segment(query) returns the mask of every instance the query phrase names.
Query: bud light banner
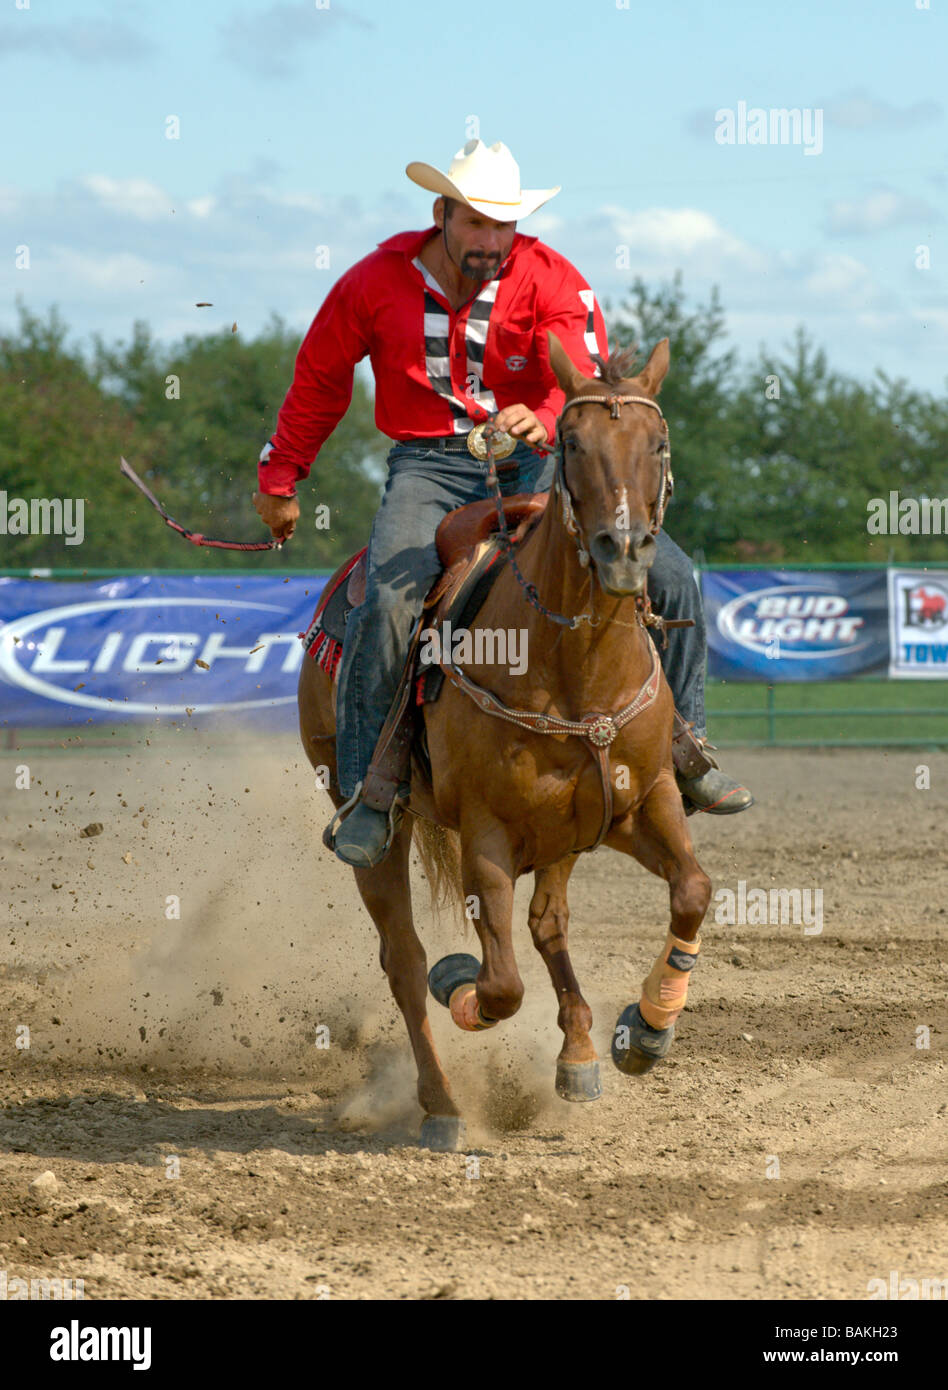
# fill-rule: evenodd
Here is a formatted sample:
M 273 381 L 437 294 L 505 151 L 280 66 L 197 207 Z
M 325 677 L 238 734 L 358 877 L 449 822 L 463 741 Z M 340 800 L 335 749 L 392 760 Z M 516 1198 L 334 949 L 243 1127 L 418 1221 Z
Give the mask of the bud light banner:
M 891 649 L 889 675 L 895 678 L 935 678 L 948 679 L 948 570 L 914 571 L 890 569 L 889 574 L 889 600 Z
M 701 579 L 707 621 L 710 675 L 727 680 L 798 682 L 841 679 L 872 672 L 886 675 L 889 661 L 889 638 L 885 571 L 704 571 Z
M 296 689 L 303 651 L 298 635 L 307 628 L 326 579 L 233 576 L 136 576 L 77 583 L 0 578 L 0 726 L 64 725 L 121 719 L 217 722 L 228 714 L 272 727 L 292 728 L 296 721 Z

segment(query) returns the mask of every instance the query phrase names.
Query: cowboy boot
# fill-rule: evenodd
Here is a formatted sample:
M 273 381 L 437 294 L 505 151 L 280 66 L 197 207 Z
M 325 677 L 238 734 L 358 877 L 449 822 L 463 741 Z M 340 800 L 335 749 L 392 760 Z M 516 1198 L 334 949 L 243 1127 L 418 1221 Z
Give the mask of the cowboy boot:
M 379 741 L 365 780 L 359 783 L 352 798 L 337 811 L 323 835 L 324 844 L 335 852 L 339 860 L 355 868 L 372 868 L 385 860 L 402 819 L 403 811 L 410 797 L 410 751 L 414 725 L 412 714 L 396 701 Z
M 394 804 L 388 811 L 375 809 L 360 800 L 333 835 L 331 824 L 326 833 L 331 839 L 330 846 L 341 861 L 355 868 L 371 868 L 382 862 L 388 853 L 392 840 L 401 820 L 401 809 Z
M 721 771 L 714 759 L 708 756 L 706 749 L 711 747 L 704 736 L 696 736 L 690 726 L 675 709 L 672 751 L 677 783 L 688 815 L 701 811 L 720 815 L 735 814 L 750 807 L 755 802 L 751 792 Z
M 382 862 L 388 853 L 410 796 L 411 749 L 417 725 L 417 717 L 412 698 L 414 690 L 414 663 L 421 626 L 420 620 L 412 638 L 393 703 L 380 734 L 364 780 L 359 782 L 352 798 L 339 808 L 323 835 L 324 844 L 335 852 L 339 859 L 354 868 L 371 868 Z

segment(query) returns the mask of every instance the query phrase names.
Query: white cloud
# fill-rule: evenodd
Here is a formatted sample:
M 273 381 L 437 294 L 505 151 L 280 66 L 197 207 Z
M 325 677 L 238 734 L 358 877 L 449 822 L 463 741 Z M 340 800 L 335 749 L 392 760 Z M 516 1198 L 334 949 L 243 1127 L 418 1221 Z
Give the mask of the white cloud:
M 189 200 L 186 205 L 187 209 L 196 217 L 203 219 L 209 217 L 217 206 L 217 199 L 210 195 L 200 197 Z
M 236 320 L 243 335 L 259 332 L 274 310 L 301 336 L 329 289 L 343 271 L 397 231 L 428 226 L 427 210 L 407 195 L 385 191 L 368 201 L 275 190 L 268 169 L 222 175 L 212 187 L 187 198 L 144 178 L 118 178 L 99 172 L 42 193 L 7 187 L 0 191 L 0 239 L 13 246 L 29 240 L 34 270 L 25 273 L 0 260 L 0 304 L 9 306 L 18 293 L 40 314 L 55 301 L 73 332 L 126 338 L 133 319 L 142 318 L 166 341 L 186 330 L 204 334 Z M 935 387 L 942 385 L 937 352 L 948 355 L 945 305 L 929 308 L 936 286 L 931 275 L 908 275 L 867 241 L 865 256 L 815 245 L 794 252 L 742 234 L 695 206 L 631 209 L 612 203 L 579 218 L 544 212 L 523 222 L 523 232 L 541 236 L 576 265 L 601 299 L 622 300 L 638 275 L 655 288 L 681 270 L 688 303 L 706 302 L 711 286 L 719 286 L 731 342 L 749 356 L 761 340 L 778 350 L 801 321 L 825 345 L 834 367 L 869 372 L 874 364 L 908 362 Z M 315 246 L 329 246 L 331 267 L 319 270 L 314 263 Z M 628 246 L 628 264 L 617 264 L 616 247 Z M 194 310 L 194 303 L 212 301 L 214 310 Z M 8 307 L 0 323 L 12 322 Z
M 918 324 L 923 327 L 935 327 L 948 336 L 948 308 L 939 308 L 931 306 L 923 308 L 917 308 L 910 310 L 910 317 Z
M 916 125 L 938 119 L 944 110 L 939 103 L 932 100 L 919 101 L 903 107 L 897 107 L 879 98 L 873 96 L 864 88 L 852 90 L 839 98 L 823 103 L 826 123 L 853 130 L 903 130 Z
M 707 265 L 729 262 L 750 270 L 763 268 L 761 256 L 754 248 L 722 227 L 711 215 L 694 208 L 666 208 L 656 207 L 632 211 L 608 204 L 600 210 L 597 218 L 610 221 L 614 230 L 617 246 L 627 246 L 633 263 L 642 256 L 653 262 L 670 265 L 696 259 Z
M 839 199 L 829 205 L 825 229 L 832 235 L 863 235 L 905 223 L 928 225 L 943 218 L 939 212 L 921 199 L 905 195 L 890 187 L 879 187 L 860 199 L 850 200 Z
M 668 280 L 680 269 L 687 295 L 706 298 L 712 286 L 718 285 L 730 326 L 735 315 L 789 315 L 794 323 L 824 320 L 857 312 L 900 306 L 901 300 L 866 263 L 851 255 L 820 249 L 797 251 L 752 244 L 728 230 L 710 215 L 693 209 L 654 208 L 632 213 L 612 205 L 579 224 L 565 224 L 556 246 L 570 256 L 602 297 L 624 296 L 633 278 L 641 277 L 648 283 Z M 615 246 L 628 246 L 628 268 L 615 267 Z
M 826 307 L 847 308 L 869 308 L 878 301 L 879 292 L 878 287 L 870 271 L 863 263 L 848 255 L 835 253 L 817 255 L 812 269 L 804 270 L 801 282 L 803 290 L 813 297 L 814 305 L 819 302 Z
M 368 30 L 376 27 L 360 16 L 334 3 L 319 7 L 311 3 L 275 3 L 263 11 L 248 13 L 243 10 L 234 15 L 219 30 L 221 48 L 225 57 L 247 71 L 262 76 L 285 78 L 297 73 L 302 50 L 309 44 L 325 40 L 343 22 Z
M 525 235 L 535 236 L 541 239 L 556 235 L 559 231 L 563 224 L 563 219 L 551 212 L 540 211 L 530 215 L 528 224 L 521 228 L 518 224 L 518 231 L 522 230 Z
M 0 24 L 0 58 L 17 52 L 41 54 L 44 58 L 52 54 L 61 54 L 76 61 L 88 64 L 112 62 L 120 63 L 137 62 L 149 57 L 156 51 L 156 45 L 137 29 L 120 20 L 105 18 L 76 19 L 68 23 L 54 23 L 44 16 L 40 19 L 38 5 L 36 11 L 23 10 L 16 20 Z
M 34 263 L 35 271 L 45 279 L 56 280 L 73 295 L 78 289 L 89 287 L 99 292 L 115 290 L 125 294 L 147 284 L 149 294 L 168 280 L 167 268 L 129 252 L 103 252 L 98 254 L 79 251 L 60 245 L 51 247 L 45 259 L 40 259 Z
M 279 194 L 268 192 L 266 195 L 269 201 L 287 208 L 322 214 L 331 206 L 330 201 L 324 198 L 304 193 L 295 193 Z
M 584 219 L 563 221 L 557 235 L 555 246 L 569 256 L 602 296 L 625 292 L 636 275 L 648 280 L 669 279 L 680 268 L 687 284 L 706 283 L 764 275 L 769 265 L 769 257 L 719 223 L 713 216 L 693 208 L 652 207 L 633 211 L 613 204 L 604 206 Z
M 174 205 L 169 195 L 148 180 L 139 178 L 123 179 L 113 179 L 101 174 L 91 174 L 78 179 L 79 184 L 87 189 L 110 210 L 132 216 L 143 221 L 153 221 L 170 215 Z

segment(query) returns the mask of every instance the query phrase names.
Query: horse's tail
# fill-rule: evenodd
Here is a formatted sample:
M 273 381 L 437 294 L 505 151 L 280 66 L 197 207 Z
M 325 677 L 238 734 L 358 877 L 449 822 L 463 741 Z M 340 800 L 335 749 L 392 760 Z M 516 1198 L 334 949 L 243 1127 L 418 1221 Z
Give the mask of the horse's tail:
M 461 870 L 460 836 L 456 832 L 417 816 L 413 822 L 414 843 L 420 855 L 423 870 L 429 886 L 431 910 L 437 916 L 444 908 L 463 920 L 464 897 Z

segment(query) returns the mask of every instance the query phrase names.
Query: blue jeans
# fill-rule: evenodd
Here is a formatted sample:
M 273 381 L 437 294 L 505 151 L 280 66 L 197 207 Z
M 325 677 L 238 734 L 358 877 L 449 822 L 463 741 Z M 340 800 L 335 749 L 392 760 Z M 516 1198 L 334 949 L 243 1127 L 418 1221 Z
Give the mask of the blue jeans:
M 337 696 L 337 765 L 341 791 L 348 800 L 365 776 L 380 733 L 396 694 L 412 629 L 421 614 L 424 597 L 442 570 L 434 541 L 438 524 L 449 511 L 487 496 L 485 466 L 466 453 L 449 453 L 413 444 L 395 444 L 388 455 L 389 474 L 370 537 L 365 601 L 349 615 L 340 669 Z M 655 609 L 668 617 L 694 617 L 695 628 L 672 630 L 661 659 L 679 711 L 704 733 L 705 634 L 701 604 L 690 561 L 663 531 L 648 583 Z M 503 495 L 547 490 L 553 477 L 553 455 L 542 458 L 522 443 L 505 462 L 518 465 L 498 474 Z

